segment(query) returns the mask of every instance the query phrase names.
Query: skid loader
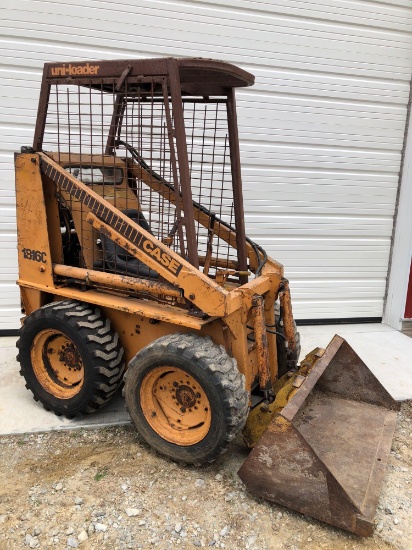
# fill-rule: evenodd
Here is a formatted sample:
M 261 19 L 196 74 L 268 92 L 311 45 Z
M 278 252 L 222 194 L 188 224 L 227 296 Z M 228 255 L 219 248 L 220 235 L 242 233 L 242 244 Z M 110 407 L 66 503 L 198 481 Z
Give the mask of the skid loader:
M 36 401 L 55 413 L 70 418 L 100 409 L 122 385 L 129 414 L 140 435 L 157 451 L 182 463 L 203 464 L 216 459 L 240 431 L 252 451 L 238 473 L 251 492 L 359 535 L 370 535 L 395 425 L 397 404 L 346 342 L 336 335 L 325 351 L 317 348 L 298 365 L 300 345 L 292 310 L 289 287 L 282 265 L 268 256 L 264 249 L 245 235 L 235 88 L 253 85 L 253 75 L 230 64 L 210 59 L 159 59 L 48 63 L 44 66 L 33 147 L 23 147 L 15 157 L 18 235 L 19 283 L 24 317 L 17 346 L 21 372 Z

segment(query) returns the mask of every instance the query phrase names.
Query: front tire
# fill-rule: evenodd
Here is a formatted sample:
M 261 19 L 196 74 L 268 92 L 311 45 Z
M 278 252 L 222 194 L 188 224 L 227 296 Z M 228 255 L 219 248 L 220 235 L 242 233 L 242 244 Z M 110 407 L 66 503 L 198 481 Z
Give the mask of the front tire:
M 27 389 L 31 390 L 35 401 L 40 401 L 45 409 L 54 411 L 58 415 L 64 415 L 69 418 L 86 413 L 92 413 L 107 403 L 116 392 L 122 382 L 125 368 L 123 357 L 124 352 L 119 342 L 118 335 L 112 330 L 109 319 L 105 319 L 98 308 L 89 304 L 73 301 L 63 301 L 49 304 L 37 310 L 27 317 L 19 333 L 20 337 L 16 344 L 19 350 L 17 358 L 21 366 L 20 374 L 25 378 Z
M 245 389 L 244 377 L 239 371 L 235 360 L 229 357 L 223 347 L 214 344 L 211 338 L 190 334 L 177 333 L 159 338 L 139 352 L 130 362 L 125 377 L 124 394 L 128 411 L 136 428 L 149 445 L 159 452 L 174 460 L 190 464 L 199 464 L 211 462 L 226 450 L 230 442 L 244 426 L 248 412 L 248 393 Z

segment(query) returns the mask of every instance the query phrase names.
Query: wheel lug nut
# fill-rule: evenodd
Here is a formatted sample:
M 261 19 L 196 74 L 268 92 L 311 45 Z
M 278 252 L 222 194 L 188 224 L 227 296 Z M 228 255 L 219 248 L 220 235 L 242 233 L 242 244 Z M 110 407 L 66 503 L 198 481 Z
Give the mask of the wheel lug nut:
M 186 411 L 186 408 L 182 407 L 181 407 L 180 411 L 183 413 L 187 412 Z

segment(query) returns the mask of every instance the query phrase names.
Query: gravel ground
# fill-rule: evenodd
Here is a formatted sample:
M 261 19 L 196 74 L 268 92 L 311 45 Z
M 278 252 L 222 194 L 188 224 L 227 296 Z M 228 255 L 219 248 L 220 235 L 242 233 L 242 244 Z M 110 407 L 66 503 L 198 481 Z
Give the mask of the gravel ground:
M 401 549 L 410 550 L 412 546 L 412 532 L 410 487 L 412 483 L 412 453 L 411 449 L 412 403 L 408 402 L 402 406 L 376 519 L 377 527 L 373 538 L 361 539 L 280 507 L 255 498 L 246 492 L 236 473 L 247 454 L 240 439 L 236 441 L 225 455 L 211 466 L 200 468 L 180 466 L 158 455 L 146 446 L 131 426 L 93 430 L 80 430 L 0 438 L 0 549 L 35 548 L 72 549 L 179 548 L 276 549 Z

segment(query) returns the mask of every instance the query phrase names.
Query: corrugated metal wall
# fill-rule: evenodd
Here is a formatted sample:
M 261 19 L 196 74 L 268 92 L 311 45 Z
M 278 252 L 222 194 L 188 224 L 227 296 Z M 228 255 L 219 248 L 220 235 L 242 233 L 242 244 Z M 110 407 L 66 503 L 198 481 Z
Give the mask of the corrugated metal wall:
M 387 1 L 337 0 L 208 1 L 86 0 L 56 1 L 16 0 L 1 10 L 0 193 L 0 330 L 19 326 L 18 292 L 14 282 L 17 271 L 12 155 L 22 145 L 31 144 L 43 62 L 127 57 L 204 56 L 236 63 L 256 75 L 256 86 L 238 93 L 238 104 L 248 233 L 284 264 L 292 282 L 296 317 L 309 319 L 381 316 L 385 286 L 412 65 L 412 4 L 410 0 Z

